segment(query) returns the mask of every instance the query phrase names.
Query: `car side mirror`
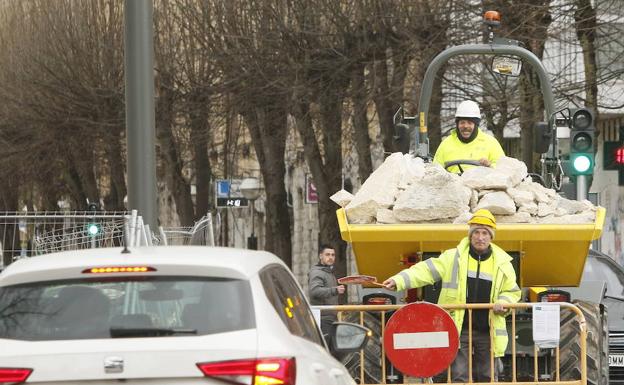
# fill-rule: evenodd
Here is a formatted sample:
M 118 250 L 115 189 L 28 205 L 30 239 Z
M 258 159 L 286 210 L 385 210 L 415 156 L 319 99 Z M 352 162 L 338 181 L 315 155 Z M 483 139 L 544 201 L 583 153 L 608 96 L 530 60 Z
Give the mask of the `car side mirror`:
M 372 333 L 368 328 L 356 324 L 344 322 L 335 322 L 332 324 L 331 339 L 332 349 L 337 352 L 345 353 L 356 352 L 363 349 Z
M 547 152 L 551 143 L 553 134 L 548 124 L 544 122 L 537 122 L 534 127 L 533 138 L 533 147 L 534 152 L 542 154 Z

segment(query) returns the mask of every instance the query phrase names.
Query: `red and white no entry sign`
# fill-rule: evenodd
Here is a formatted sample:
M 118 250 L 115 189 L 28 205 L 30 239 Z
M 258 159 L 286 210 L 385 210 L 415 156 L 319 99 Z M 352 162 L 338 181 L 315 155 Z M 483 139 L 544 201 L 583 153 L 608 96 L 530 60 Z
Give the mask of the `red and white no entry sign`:
M 445 310 L 438 306 L 430 303 L 423 302 L 409 304 L 395 312 L 387 323 L 384 335 L 384 346 L 387 357 L 397 369 L 405 374 L 415 377 L 431 377 L 441 372 L 451 364 L 457 353 L 459 341 L 457 328 L 453 320 Z

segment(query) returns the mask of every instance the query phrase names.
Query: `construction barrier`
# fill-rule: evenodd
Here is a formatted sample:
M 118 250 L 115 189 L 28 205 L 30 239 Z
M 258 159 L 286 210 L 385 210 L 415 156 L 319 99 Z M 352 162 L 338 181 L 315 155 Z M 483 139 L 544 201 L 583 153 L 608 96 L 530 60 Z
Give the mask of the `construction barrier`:
M 578 367 L 578 378 L 570 379 L 562 379 L 560 368 L 560 345 L 553 348 L 541 349 L 533 343 L 533 354 L 522 354 L 522 360 L 533 360 L 533 372 L 528 382 L 524 372 L 521 381 L 518 375 L 518 361 L 516 320 L 518 313 L 524 310 L 531 310 L 536 306 L 542 306 L 547 303 L 518 303 L 504 305 L 509 309 L 508 322 L 508 331 L 509 339 L 506 358 L 510 361 L 509 368 L 510 372 L 504 381 L 492 381 L 525 385 L 534 385 L 540 383 L 546 383 L 555 385 L 587 385 L 587 329 L 584 315 L 578 307 L 570 303 L 548 303 L 554 305 L 558 305 L 562 311 L 568 311 L 573 313 L 578 323 L 578 346 L 580 347 Z M 386 351 L 384 344 L 384 334 L 388 317 L 387 313 L 401 309 L 404 305 L 343 305 L 339 306 L 312 306 L 321 311 L 338 311 L 338 320 L 345 320 L 361 324 L 370 328 L 371 324 L 365 322 L 365 316 L 376 321 L 371 325 L 379 330 L 373 330 L 373 340 L 367 344 L 380 345 L 378 361 L 365 356 L 365 350 L 359 351 L 359 361 L 358 365 L 353 365 L 353 354 L 342 358 L 343 363 L 350 369 L 355 368 L 359 369 L 355 372 L 351 369 L 351 374 L 359 384 L 373 385 L 380 384 L 401 383 L 396 381 L 399 376 L 393 373 L 389 379 L 387 374 Z M 447 311 L 462 309 L 467 311 L 466 315 L 472 319 L 472 311 L 480 309 L 492 309 L 494 304 L 461 304 L 457 305 L 439 305 Z M 433 378 L 419 379 L 403 376 L 403 384 L 433 382 Z M 436 382 L 451 382 L 450 366 L 445 375 L 435 377 Z M 496 359 L 490 350 L 490 358 L 491 378 L 495 378 L 494 373 Z M 366 366 L 379 365 L 379 376 L 372 374 Z M 540 373 L 540 369 L 544 369 L 545 362 L 551 362 L 553 367 L 546 368 L 550 375 L 546 376 Z M 472 358 L 469 354 L 468 371 L 470 380 L 472 377 Z M 378 379 L 378 382 L 364 382 L 368 378 Z M 472 333 L 469 335 L 469 350 L 472 345 Z M 548 360 L 543 359 L 545 352 L 548 356 Z M 469 380 L 469 383 L 478 384 Z
M 0 212 L 0 269 L 18 259 L 61 251 L 101 247 L 120 247 L 125 244 L 129 246 L 152 245 L 155 238 L 149 228 L 135 210 L 131 212 L 86 211 L 56 212 Z

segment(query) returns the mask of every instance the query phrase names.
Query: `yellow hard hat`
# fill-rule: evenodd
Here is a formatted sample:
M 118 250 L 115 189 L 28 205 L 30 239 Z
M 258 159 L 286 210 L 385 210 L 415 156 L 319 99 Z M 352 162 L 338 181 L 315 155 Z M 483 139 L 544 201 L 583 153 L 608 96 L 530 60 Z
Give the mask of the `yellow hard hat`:
M 496 230 L 496 221 L 494 216 L 489 210 L 485 209 L 479 209 L 474 213 L 472 217 L 468 222 L 468 224 L 478 224 L 488 226 Z

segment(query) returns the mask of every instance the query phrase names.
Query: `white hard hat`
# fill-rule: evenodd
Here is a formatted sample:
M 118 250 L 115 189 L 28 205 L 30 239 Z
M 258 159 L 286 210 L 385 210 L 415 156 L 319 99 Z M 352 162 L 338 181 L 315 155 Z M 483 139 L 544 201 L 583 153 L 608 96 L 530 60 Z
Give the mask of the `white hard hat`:
M 480 119 L 481 117 L 479 106 L 476 102 L 469 100 L 461 102 L 457 108 L 455 116 L 457 118 L 475 118 Z

